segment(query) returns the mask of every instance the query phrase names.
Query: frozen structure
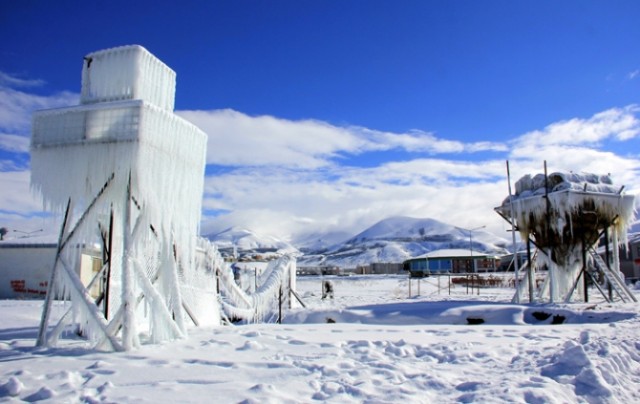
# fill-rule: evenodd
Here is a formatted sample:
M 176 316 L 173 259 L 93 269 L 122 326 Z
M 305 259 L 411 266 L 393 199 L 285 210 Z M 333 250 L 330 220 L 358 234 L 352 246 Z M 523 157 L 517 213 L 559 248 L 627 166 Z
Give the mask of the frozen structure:
M 252 288 L 243 288 L 236 283 L 232 271 L 228 270 L 219 271 L 220 299 L 224 320 L 229 323 L 241 321 L 250 322 L 276 322 L 281 323 L 283 316 L 282 308 L 291 308 L 299 304 L 305 306 L 300 297 L 296 292 L 296 258 L 292 255 L 285 255 L 280 258 L 269 263 L 257 284 L 253 293 L 249 292 Z
M 138 346 L 142 335 L 149 343 L 185 337 L 188 325 L 220 324 L 222 315 L 217 280 L 229 270 L 215 247 L 199 237 L 207 136 L 199 128 L 173 114 L 176 73 L 141 46 L 133 45 L 94 52 L 84 57 L 80 106 L 39 111 L 34 114 L 31 150 L 32 162 L 32 188 L 42 195 L 46 208 L 65 213 L 39 331 L 38 346 L 54 344 L 68 323 L 75 323 L 96 348 L 127 351 Z M 83 284 L 76 273 L 79 246 L 99 245 L 103 252 L 103 265 L 88 284 Z M 50 333 L 48 327 L 53 298 L 62 298 L 71 302 L 71 307 Z M 100 292 L 95 300 L 88 292 L 96 287 Z M 278 267 L 281 273 L 291 264 L 287 261 Z M 251 307 L 255 313 L 260 302 L 253 302 Z
M 549 302 L 570 301 L 575 291 L 582 292 L 587 301 L 587 287 L 589 277 L 608 300 L 614 300 L 615 294 L 624 301 L 636 300 L 626 287 L 619 269 L 618 245 L 626 245 L 627 228 L 634 218 L 634 195 L 623 194 L 624 187 L 615 186 L 608 175 L 581 174 L 558 172 L 546 175 L 546 164 L 545 173 L 534 176 L 526 175 L 515 183 L 515 194 L 509 196 L 496 210 L 502 217 L 513 224 L 523 240 L 527 241 L 528 262 L 534 264 L 527 266 L 528 276 L 524 277 L 516 294 L 517 301 L 525 288 L 529 287 L 531 301 L 548 298 Z M 533 290 L 535 270 L 547 269 L 547 276 L 536 297 Z M 606 244 L 606 260 L 602 259 L 595 249 L 603 236 Z M 535 257 L 531 255 L 530 242 L 538 248 Z M 608 298 L 604 290 L 605 286 L 609 288 Z

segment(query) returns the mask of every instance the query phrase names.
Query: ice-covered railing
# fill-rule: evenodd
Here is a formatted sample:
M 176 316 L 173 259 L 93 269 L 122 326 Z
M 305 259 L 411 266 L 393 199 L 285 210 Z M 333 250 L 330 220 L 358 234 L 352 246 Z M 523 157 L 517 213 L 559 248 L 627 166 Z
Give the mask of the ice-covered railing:
M 291 255 L 284 255 L 268 264 L 263 276 L 264 281 L 254 293 L 248 293 L 241 289 L 235 281 L 230 265 L 223 266 L 219 274 L 220 284 L 220 299 L 223 311 L 229 319 L 240 319 L 250 322 L 264 322 L 277 311 L 279 306 L 291 307 L 294 303 L 296 267 L 296 258 Z

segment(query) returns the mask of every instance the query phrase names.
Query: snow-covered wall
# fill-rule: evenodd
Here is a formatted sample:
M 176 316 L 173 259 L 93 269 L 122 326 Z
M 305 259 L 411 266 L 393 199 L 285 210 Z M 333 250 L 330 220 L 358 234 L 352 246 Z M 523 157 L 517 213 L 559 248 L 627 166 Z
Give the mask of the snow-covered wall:
M 46 292 L 54 256 L 57 248 L 53 245 L 26 246 L 28 245 L 14 245 L 7 243 L 2 243 L 0 246 L 0 299 L 38 299 L 43 297 Z
M 176 76 L 175 72 L 140 45 L 130 45 L 98 51 L 85 56 L 82 72 L 81 104 L 89 104 L 103 102 L 139 99 L 143 99 L 150 103 L 168 111 L 173 111 L 174 107 Z

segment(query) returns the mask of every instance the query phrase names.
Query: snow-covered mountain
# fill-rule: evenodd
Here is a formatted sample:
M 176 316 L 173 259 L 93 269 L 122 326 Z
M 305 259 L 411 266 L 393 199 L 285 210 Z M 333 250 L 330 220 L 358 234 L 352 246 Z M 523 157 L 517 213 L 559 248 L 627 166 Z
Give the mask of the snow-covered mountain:
M 300 253 L 297 249 L 289 243 L 271 235 L 261 235 L 247 229 L 239 227 L 232 227 L 220 232 L 203 236 L 214 242 L 220 251 L 226 253 L 231 254 L 235 247 L 239 255 L 254 254 L 277 253 Z
M 335 265 L 344 268 L 351 268 L 377 262 L 399 263 L 409 258 L 421 255 L 434 250 L 449 248 L 458 248 L 469 249 L 471 242 L 473 250 L 488 253 L 503 254 L 507 253 L 508 241 L 483 230 L 476 230 L 471 233 L 471 240 L 469 230 L 464 229 L 432 219 L 424 219 L 405 217 L 391 217 L 381 221 L 357 235 L 344 242 L 320 251 L 308 251 L 299 261 L 300 266 Z
M 327 251 L 331 247 L 343 242 L 353 236 L 353 233 L 350 233 L 342 231 L 336 231 L 332 232 L 324 232 L 326 233 L 318 232 L 309 234 L 296 238 L 294 244 L 302 253 L 319 253 Z
M 228 255 L 233 254 L 234 246 L 240 256 L 257 254 L 261 255 L 289 253 L 304 254 L 298 261 L 299 266 L 335 265 L 344 268 L 352 268 L 373 263 L 400 263 L 409 258 L 421 255 L 434 250 L 455 248 L 470 249 L 469 231 L 437 220 L 405 217 L 391 217 L 381 221 L 355 236 L 350 237 L 345 233 L 317 233 L 308 235 L 295 241 L 295 246 L 274 236 L 260 234 L 242 227 L 232 227 L 221 232 L 204 236 L 216 244 L 220 251 Z M 474 230 L 471 235 L 472 249 L 476 251 L 499 254 L 506 254 L 511 242 L 483 230 Z

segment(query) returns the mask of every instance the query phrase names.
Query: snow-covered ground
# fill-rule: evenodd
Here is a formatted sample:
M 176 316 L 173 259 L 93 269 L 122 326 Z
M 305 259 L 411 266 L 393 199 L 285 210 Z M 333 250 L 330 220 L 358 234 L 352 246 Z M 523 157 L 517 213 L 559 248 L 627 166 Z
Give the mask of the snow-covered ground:
M 34 349 L 42 301 L 0 301 L 0 402 L 38 401 L 65 402 L 220 402 L 266 403 L 359 402 L 381 403 L 412 402 L 525 402 L 529 403 L 616 402 L 625 403 L 640 402 L 640 309 L 638 304 L 605 304 L 592 292 L 591 304 L 549 305 L 511 305 L 512 289 L 481 289 L 479 295 L 457 285 L 449 292 L 447 280 L 431 278 L 420 281 L 420 296 L 416 279 L 412 281 L 410 298 L 407 278 L 398 276 L 376 277 L 298 277 L 298 290 L 308 308 L 287 311 L 284 324 L 261 324 L 192 329 L 187 339 L 161 345 L 145 345 L 139 350 L 123 353 L 104 353 L 85 349 L 83 341 L 68 333 L 58 348 Z M 321 300 L 321 280 L 330 279 L 335 285 L 335 299 Z M 55 314 L 60 315 L 63 307 L 60 303 Z M 468 325 L 481 319 L 485 324 Z

